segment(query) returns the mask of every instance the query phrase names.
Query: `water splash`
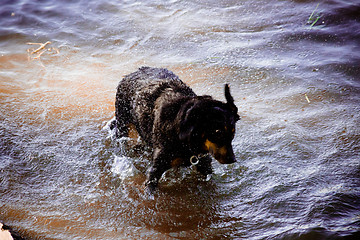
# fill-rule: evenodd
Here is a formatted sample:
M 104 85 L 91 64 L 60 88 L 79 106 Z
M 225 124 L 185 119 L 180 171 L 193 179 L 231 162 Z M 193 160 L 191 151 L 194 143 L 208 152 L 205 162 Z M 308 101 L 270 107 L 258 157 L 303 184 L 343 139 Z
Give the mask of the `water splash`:
M 120 179 L 123 180 L 127 179 L 130 177 L 134 176 L 139 172 L 133 164 L 131 160 L 131 158 L 124 156 L 115 156 L 111 168 L 111 172 L 119 176 Z

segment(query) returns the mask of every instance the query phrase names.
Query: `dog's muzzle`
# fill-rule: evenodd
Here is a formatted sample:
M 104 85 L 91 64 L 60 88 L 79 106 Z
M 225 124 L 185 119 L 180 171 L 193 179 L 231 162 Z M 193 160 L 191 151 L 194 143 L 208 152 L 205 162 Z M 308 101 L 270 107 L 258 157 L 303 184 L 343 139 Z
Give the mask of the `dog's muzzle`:
M 232 148 L 231 143 L 221 146 L 219 146 L 216 144 L 207 139 L 204 145 L 206 150 L 218 161 L 223 164 L 230 164 L 236 162 L 235 156 Z

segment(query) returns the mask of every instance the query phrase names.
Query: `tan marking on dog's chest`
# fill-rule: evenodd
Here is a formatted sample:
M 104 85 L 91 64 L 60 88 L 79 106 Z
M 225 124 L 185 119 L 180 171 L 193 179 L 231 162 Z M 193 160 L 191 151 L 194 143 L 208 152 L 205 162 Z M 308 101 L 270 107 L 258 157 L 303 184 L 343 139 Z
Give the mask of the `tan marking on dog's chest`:
M 184 160 L 181 158 L 174 158 L 176 159 L 172 160 L 171 165 L 173 167 L 178 167 L 182 164 Z

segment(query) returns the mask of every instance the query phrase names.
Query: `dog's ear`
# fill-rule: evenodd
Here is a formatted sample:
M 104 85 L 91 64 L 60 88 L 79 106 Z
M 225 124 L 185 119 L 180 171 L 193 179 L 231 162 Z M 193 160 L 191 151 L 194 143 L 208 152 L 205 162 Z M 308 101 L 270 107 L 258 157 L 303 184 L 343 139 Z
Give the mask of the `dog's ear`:
M 225 96 L 227 103 L 227 104 L 230 108 L 234 114 L 236 119 L 236 121 L 240 119 L 239 115 L 238 114 L 238 109 L 234 103 L 234 100 L 230 92 L 230 89 L 228 84 L 225 84 Z
M 234 100 L 232 96 L 231 97 L 230 89 L 228 84 L 225 84 L 225 97 L 227 101 L 227 104 L 232 105 L 234 105 Z
M 187 128 L 181 129 L 179 135 L 179 139 L 182 141 L 190 141 L 194 128 L 194 126 L 188 126 Z
M 179 135 L 179 139 L 182 141 L 190 141 L 190 139 L 192 135 L 195 128 L 193 117 L 193 114 L 195 106 L 193 104 L 185 113 L 182 119 L 181 119 Z

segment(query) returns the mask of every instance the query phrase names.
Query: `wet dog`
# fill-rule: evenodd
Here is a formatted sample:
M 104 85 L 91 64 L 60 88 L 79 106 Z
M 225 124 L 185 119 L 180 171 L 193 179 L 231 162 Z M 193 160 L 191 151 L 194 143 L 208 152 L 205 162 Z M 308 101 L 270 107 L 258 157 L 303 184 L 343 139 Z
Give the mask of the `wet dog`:
M 198 96 L 171 71 L 158 68 L 142 67 L 137 71 L 124 77 L 120 82 L 117 88 L 115 107 L 115 125 L 118 138 L 128 136 L 129 126 L 133 124 L 143 141 L 153 147 L 153 154 L 152 161 L 145 184 L 148 192 L 152 193 L 156 190 L 159 180 L 164 172 L 172 167 L 181 165 L 186 166 L 195 165 L 197 170 L 205 176 L 212 173 L 211 160 L 210 154 L 222 164 L 230 164 L 236 161 L 231 143 L 235 133 L 235 123 L 240 119 L 233 98 L 230 93 L 229 86 L 225 84 L 225 93 L 226 103 L 215 100 L 210 96 Z

